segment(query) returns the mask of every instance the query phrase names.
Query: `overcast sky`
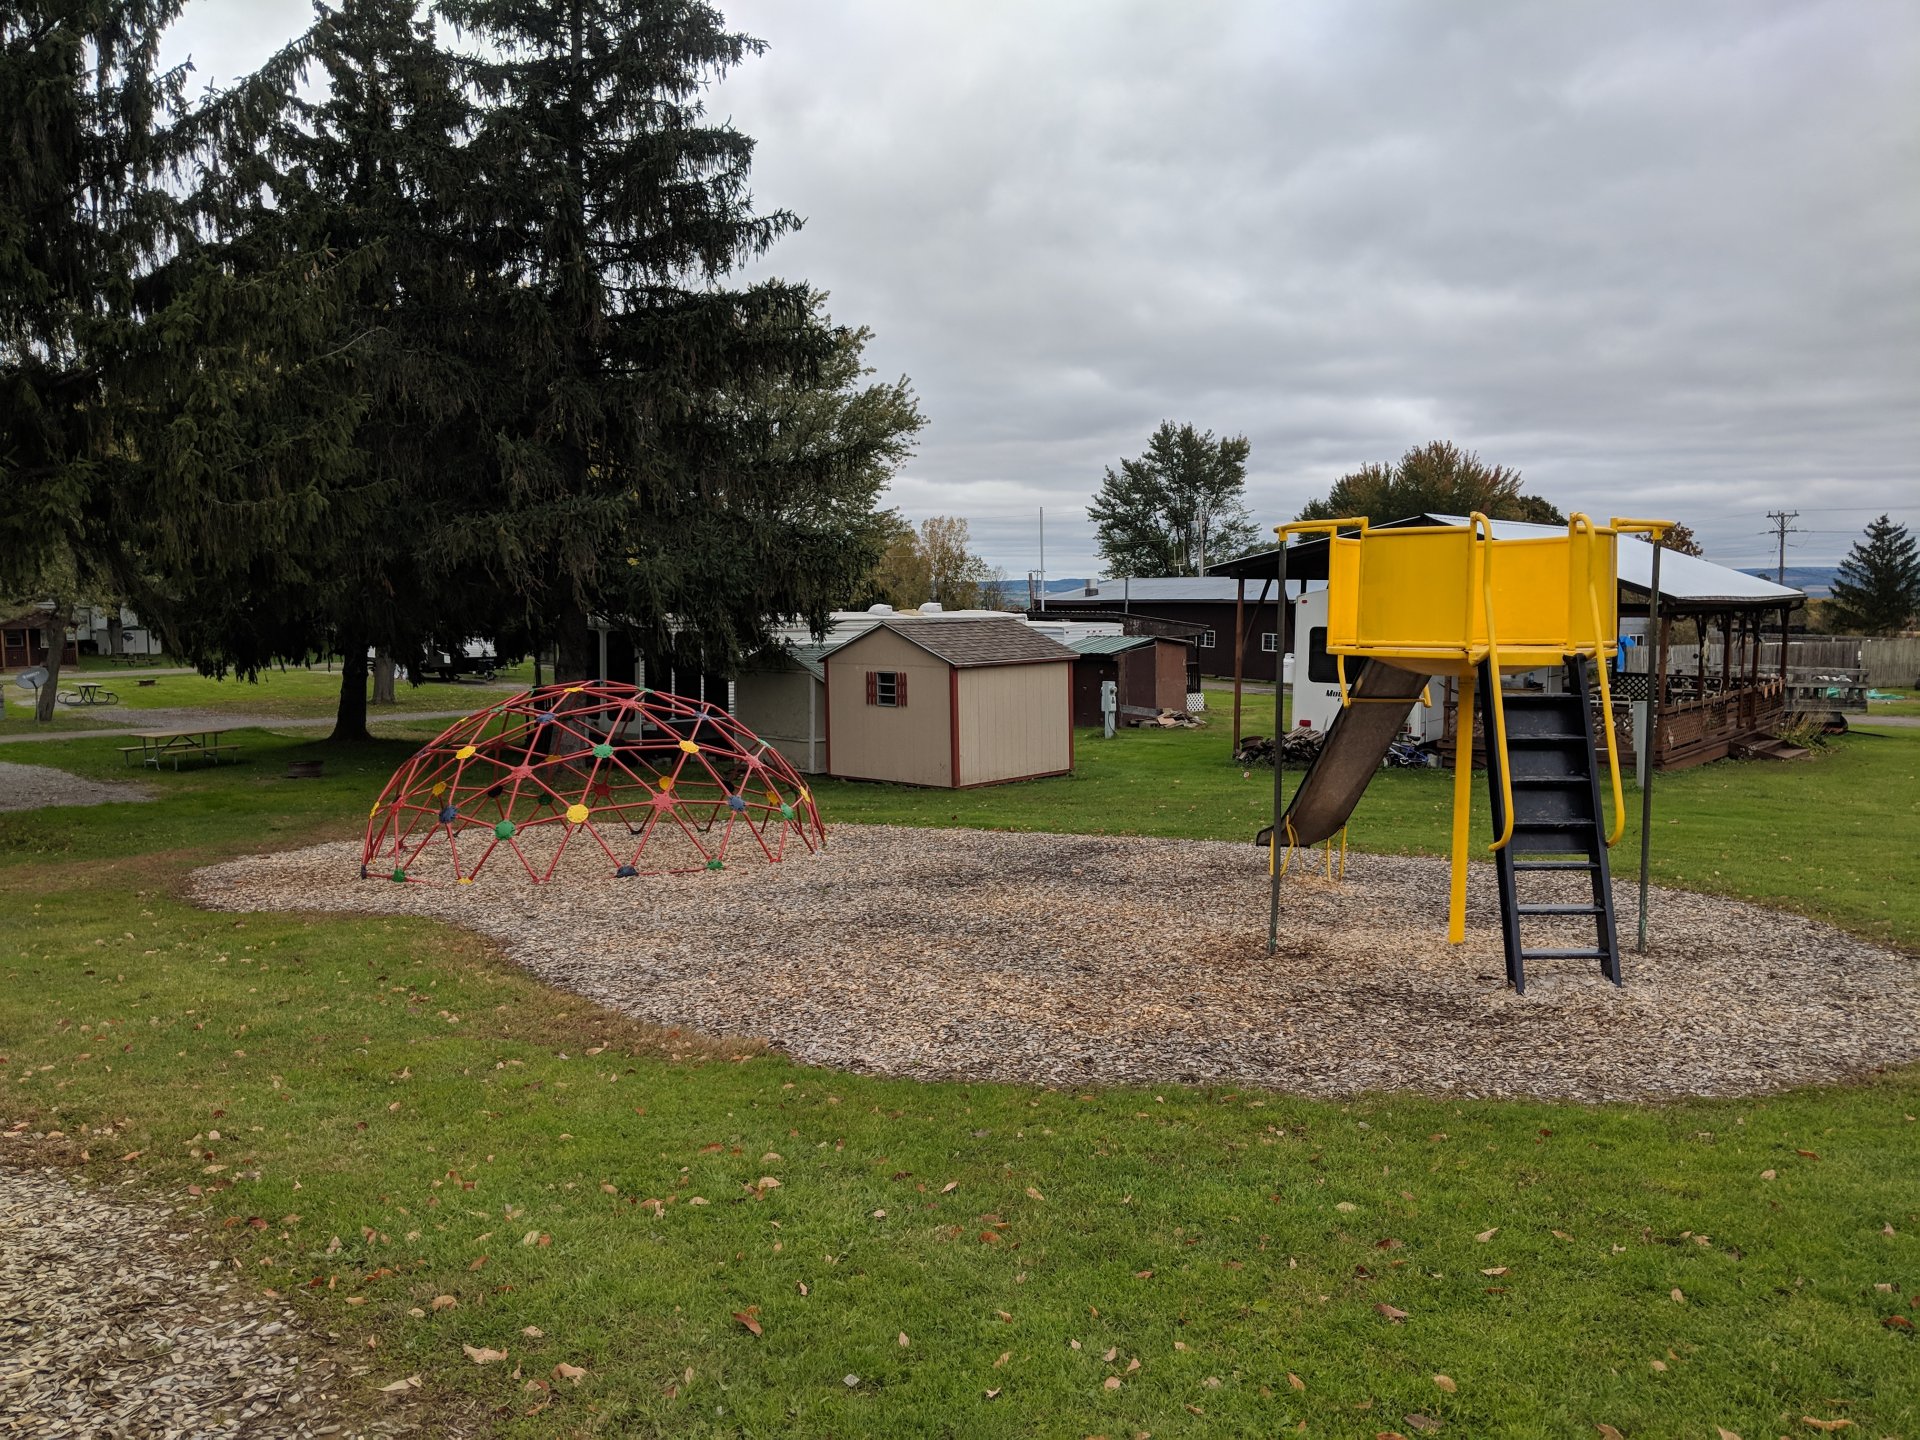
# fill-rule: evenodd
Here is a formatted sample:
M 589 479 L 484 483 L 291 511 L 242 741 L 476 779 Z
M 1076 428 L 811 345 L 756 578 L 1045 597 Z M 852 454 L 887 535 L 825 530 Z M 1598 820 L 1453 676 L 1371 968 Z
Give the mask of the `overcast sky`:
M 1920 529 L 1920 8 L 1908 0 L 1391 3 L 1168 0 L 738 0 L 721 8 L 772 48 L 726 81 L 711 105 L 757 139 L 756 199 L 807 218 L 767 267 L 831 292 L 835 319 L 874 329 L 869 358 L 883 376 L 909 375 L 931 424 L 891 498 L 908 516 L 964 515 L 986 559 L 1018 577 L 1039 564 L 1038 511 L 1046 506 L 1046 570 L 1056 578 L 1100 571 L 1082 510 L 1108 465 L 1138 452 L 1161 419 L 1250 437 L 1249 501 L 1263 525 L 1289 517 L 1346 470 L 1446 438 L 1506 465 L 1562 508 L 1684 519 L 1723 563 L 1772 563 L 1767 510 L 1798 510 L 1788 564 L 1831 563 L 1881 509 Z M 306 22 L 305 0 L 190 0 L 172 43 L 210 81 L 244 72 Z

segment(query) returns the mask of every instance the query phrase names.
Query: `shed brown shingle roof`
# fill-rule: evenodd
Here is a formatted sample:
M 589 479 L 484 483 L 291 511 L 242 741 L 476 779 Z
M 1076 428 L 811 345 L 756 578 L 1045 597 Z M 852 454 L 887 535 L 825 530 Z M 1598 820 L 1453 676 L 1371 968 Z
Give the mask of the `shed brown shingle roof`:
M 957 668 L 1073 661 L 1076 653 L 1012 617 L 1005 619 L 944 619 L 930 618 L 888 619 L 873 628 L 889 630 Z M 859 641 L 848 641 L 849 648 Z

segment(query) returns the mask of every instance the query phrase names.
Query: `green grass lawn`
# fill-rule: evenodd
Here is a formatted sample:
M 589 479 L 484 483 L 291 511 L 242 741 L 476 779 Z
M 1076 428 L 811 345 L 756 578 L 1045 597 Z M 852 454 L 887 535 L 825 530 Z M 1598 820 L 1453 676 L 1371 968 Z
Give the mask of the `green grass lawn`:
M 1679 1436 L 1815 1434 L 1801 1419 L 1850 1420 L 1862 1436 L 1920 1434 L 1920 1351 L 1890 1316 L 1920 1318 L 1920 1073 L 1740 1102 L 1600 1107 L 1376 1098 L 1336 1104 L 1218 1088 L 1060 1092 L 853 1077 L 631 1023 L 530 981 L 475 938 L 422 920 L 201 913 L 179 898 L 189 868 L 224 856 L 350 835 L 406 742 L 337 748 L 262 735 L 247 766 L 148 778 L 158 804 L 0 815 L 0 1128 L 26 1118 L 92 1176 L 137 1179 L 204 1218 L 211 1252 L 298 1305 L 381 1383 L 420 1373 L 419 1402 L 467 1406 L 505 1435 L 1231 1435 L 1416 1436 L 1424 1416 L 1463 1436 Z M 1915 845 L 1920 735 L 1850 736 L 1810 765 L 1722 765 L 1660 779 L 1659 874 L 1700 888 L 1784 900 L 1862 932 L 1920 949 Z M 1081 737 L 1076 777 L 959 795 L 827 783 L 818 790 L 829 823 L 875 820 L 1243 838 L 1260 819 L 1269 773 L 1243 780 L 1214 729 Z M 1383 773 L 1354 822 L 1355 843 L 1396 851 L 1445 848 L 1446 776 Z M 32 758 L 107 778 L 122 774 L 106 739 L 35 746 Z M 294 756 L 327 758 L 325 780 L 277 779 Z M 509 1361 L 475 1366 L 462 1345 L 509 1351 Z M 559 1363 L 586 1367 L 578 1387 L 553 1375 Z
M 253 681 L 230 676 L 220 680 L 196 674 L 142 675 L 140 667 L 102 673 L 88 669 L 86 679 L 97 679 L 118 696 L 118 704 L 105 707 L 59 705 L 48 730 L 86 729 L 109 725 L 138 725 L 143 710 L 188 708 L 280 719 L 319 719 L 331 716 L 337 707 L 340 683 L 338 670 L 294 668 L 264 671 Z M 505 684 L 427 682 L 420 685 L 398 684 L 394 706 L 370 707 L 370 720 L 415 713 L 477 708 L 509 692 Z M 10 686 L 0 734 L 40 731 L 30 709 L 18 703 L 26 693 Z M 69 676 L 63 676 L 62 690 L 70 689 Z

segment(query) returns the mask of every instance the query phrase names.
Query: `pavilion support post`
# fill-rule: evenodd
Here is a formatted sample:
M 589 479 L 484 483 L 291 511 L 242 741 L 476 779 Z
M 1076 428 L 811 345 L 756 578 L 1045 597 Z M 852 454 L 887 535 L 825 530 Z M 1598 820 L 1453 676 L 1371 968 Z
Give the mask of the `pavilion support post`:
M 1232 754 L 1239 754 L 1242 735 L 1242 702 L 1244 671 L 1244 639 L 1245 577 L 1236 578 L 1234 678 L 1232 722 Z

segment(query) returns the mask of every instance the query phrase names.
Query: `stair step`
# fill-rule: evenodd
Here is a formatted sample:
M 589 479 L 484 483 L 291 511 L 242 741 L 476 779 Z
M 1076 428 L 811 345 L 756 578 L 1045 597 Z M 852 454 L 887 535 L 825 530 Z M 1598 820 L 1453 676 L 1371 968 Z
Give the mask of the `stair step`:
M 1596 823 L 1592 818 L 1578 819 L 1534 819 L 1516 816 L 1514 822 L 1515 831 L 1528 830 L 1562 832 L 1588 830 L 1596 829 Z
M 1608 951 L 1597 949 L 1542 949 L 1520 951 L 1522 960 L 1551 959 L 1597 959 L 1604 960 L 1612 958 Z
M 1508 748 L 1539 748 L 1547 746 L 1579 746 L 1584 748 L 1589 742 L 1585 734 L 1560 732 L 1524 735 L 1509 732 L 1507 739 Z
M 1512 868 L 1516 871 L 1593 871 L 1599 869 L 1596 861 L 1512 861 Z
M 1604 913 L 1603 907 L 1594 905 L 1559 904 L 1521 904 L 1516 907 L 1516 913 L 1525 916 L 1570 916 L 1575 915 L 1598 916 Z
M 1584 790 L 1591 784 L 1592 777 L 1586 774 L 1557 776 L 1510 776 L 1510 784 L 1515 788 L 1543 789 L 1548 788 L 1578 788 Z

